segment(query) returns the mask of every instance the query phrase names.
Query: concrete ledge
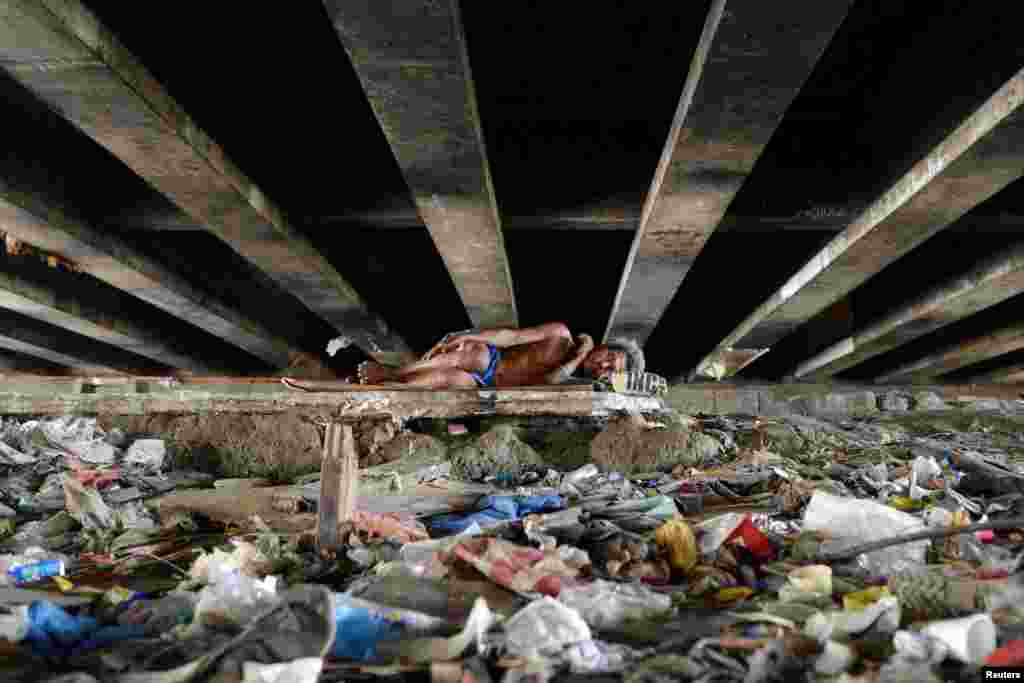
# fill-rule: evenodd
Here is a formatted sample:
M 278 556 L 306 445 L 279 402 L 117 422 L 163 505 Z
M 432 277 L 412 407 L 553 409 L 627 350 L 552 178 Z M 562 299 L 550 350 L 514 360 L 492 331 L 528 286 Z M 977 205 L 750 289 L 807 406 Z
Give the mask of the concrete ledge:
M 681 412 L 718 414 L 741 413 L 770 416 L 798 415 L 868 415 L 883 412 L 905 412 L 909 410 L 937 410 L 963 404 L 982 410 L 1012 409 L 1024 392 L 1024 385 L 991 384 L 975 385 L 917 385 L 869 386 L 822 384 L 724 384 L 699 383 L 672 386 L 664 400 L 669 407 Z

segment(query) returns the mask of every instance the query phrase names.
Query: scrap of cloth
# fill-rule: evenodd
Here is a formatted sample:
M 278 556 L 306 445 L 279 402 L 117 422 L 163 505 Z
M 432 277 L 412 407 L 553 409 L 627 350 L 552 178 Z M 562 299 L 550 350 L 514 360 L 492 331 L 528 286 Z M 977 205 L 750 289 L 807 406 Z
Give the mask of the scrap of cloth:
M 521 594 L 540 594 L 557 597 L 566 581 L 573 581 L 580 573 L 581 566 L 570 560 L 564 560 L 555 549 L 547 551 L 522 546 L 498 538 L 474 538 L 459 544 L 453 551 L 454 556 L 471 565 L 497 584 Z

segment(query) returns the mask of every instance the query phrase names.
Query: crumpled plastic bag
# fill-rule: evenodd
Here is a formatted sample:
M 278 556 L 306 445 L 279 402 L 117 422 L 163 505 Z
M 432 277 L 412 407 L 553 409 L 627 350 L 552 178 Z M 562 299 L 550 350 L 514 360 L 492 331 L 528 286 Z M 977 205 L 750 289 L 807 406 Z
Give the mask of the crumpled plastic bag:
M 642 584 L 618 583 L 602 580 L 597 580 L 592 583 L 564 589 L 558 596 L 559 601 L 578 612 L 590 627 L 598 630 L 614 628 L 631 619 L 650 619 L 672 609 L 672 601 L 670 596 L 656 592 Z
M 547 597 L 532 602 L 514 615 L 505 624 L 506 646 L 511 655 L 551 654 L 562 651 L 566 646 L 592 639 L 591 630 L 579 613 L 558 601 Z

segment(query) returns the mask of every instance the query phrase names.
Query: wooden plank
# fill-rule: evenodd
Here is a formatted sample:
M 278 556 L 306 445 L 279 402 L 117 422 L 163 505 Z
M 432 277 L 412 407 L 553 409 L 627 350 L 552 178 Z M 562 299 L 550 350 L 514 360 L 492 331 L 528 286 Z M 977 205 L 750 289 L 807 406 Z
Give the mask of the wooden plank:
M 645 344 L 711 234 L 715 231 L 790 106 L 850 8 L 853 0 L 817 0 L 813 2 L 766 2 L 759 0 L 714 0 L 688 71 L 670 132 L 644 204 L 636 234 L 620 282 L 604 337 L 628 335 Z M 650 81 L 657 87 L 680 87 L 675 79 L 684 65 L 667 65 Z
M 353 499 L 349 494 L 354 485 L 350 482 L 351 470 L 345 461 L 349 450 L 355 451 L 351 443 L 352 435 L 350 426 L 332 422 L 327 425 L 325 436 L 322 463 L 320 492 L 318 504 L 317 541 L 319 551 L 325 555 L 335 555 L 342 547 L 339 526 L 346 516 L 351 519 Z M 348 440 L 347 448 L 342 444 Z
M 471 320 L 476 327 L 518 327 L 513 284 L 479 116 L 458 0 L 404 0 L 384 10 L 378 0 L 324 0 L 325 6 L 416 202 L 420 214 L 443 260 Z

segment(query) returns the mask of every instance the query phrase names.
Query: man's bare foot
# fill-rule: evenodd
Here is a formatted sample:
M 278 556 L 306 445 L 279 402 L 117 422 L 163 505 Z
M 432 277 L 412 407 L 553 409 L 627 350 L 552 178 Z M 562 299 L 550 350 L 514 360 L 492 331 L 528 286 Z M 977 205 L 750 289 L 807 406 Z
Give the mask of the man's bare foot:
M 390 368 L 371 360 L 367 360 L 360 364 L 357 371 L 358 373 L 359 383 L 373 385 L 396 381 L 398 375 Z

